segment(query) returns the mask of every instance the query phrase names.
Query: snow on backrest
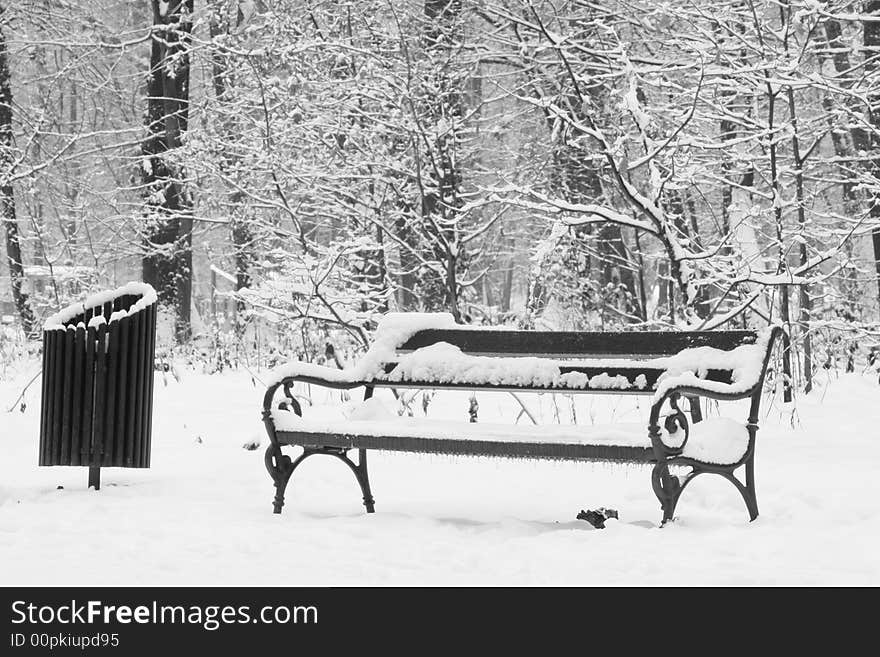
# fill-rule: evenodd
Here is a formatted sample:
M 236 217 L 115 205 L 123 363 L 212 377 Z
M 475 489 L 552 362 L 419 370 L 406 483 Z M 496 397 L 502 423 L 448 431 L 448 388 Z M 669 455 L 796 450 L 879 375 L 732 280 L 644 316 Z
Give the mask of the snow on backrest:
M 574 332 L 522 331 L 504 327 L 467 326 L 455 323 L 448 314 L 404 314 L 387 315 L 376 332 L 376 341 L 366 357 L 367 370 L 388 381 L 412 381 L 452 383 L 489 383 L 500 385 L 560 386 L 578 388 L 637 388 L 646 392 L 665 386 L 664 379 L 684 375 L 739 389 L 746 389 L 760 379 L 770 332 L 740 331 L 642 332 Z
M 745 386 L 763 371 L 764 355 L 768 349 L 769 331 L 635 332 L 538 332 L 490 327 L 459 325 L 448 313 L 389 313 L 380 320 L 370 349 L 356 364 L 343 370 L 332 369 L 308 363 L 292 362 L 275 369 L 269 379 L 270 386 L 291 377 L 310 377 L 339 384 L 369 382 L 380 385 L 393 385 L 410 382 L 421 386 L 436 383 L 545 388 L 622 390 L 650 394 L 669 377 L 690 375 L 725 386 Z

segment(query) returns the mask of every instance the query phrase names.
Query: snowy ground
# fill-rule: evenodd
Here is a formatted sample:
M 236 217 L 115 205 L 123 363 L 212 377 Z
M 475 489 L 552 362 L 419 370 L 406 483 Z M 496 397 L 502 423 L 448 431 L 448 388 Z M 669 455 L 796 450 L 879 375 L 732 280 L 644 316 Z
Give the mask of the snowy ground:
M 85 468 L 37 468 L 39 381 L 31 388 L 25 413 L 6 411 L 39 366 L 31 362 L 8 368 L 0 385 L 0 584 L 166 585 L 225 584 L 335 585 L 498 584 L 502 585 L 699 584 L 880 584 L 880 563 L 875 552 L 880 533 L 880 439 L 880 389 L 875 376 L 843 375 L 798 402 L 796 428 L 778 406 L 770 409 L 759 433 L 757 475 L 760 518 L 750 525 L 742 500 L 730 484 L 712 475 L 696 479 L 682 498 L 676 523 L 659 530 L 660 512 L 646 467 L 599 464 L 434 457 L 373 452 L 369 467 L 378 513 L 366 516 L 353 475 L 336 459 L 312 458 L 296 472 L 282 516 L 271 514 L 272 485 L 263 465 L 264 438 L 259 412 L 263 388 L 243 372 L 209 376 L 184 371 L 181 383 L 157 377 L 152 468 L 148 470 L 104 470 L 102 491 L 87 490 Z M 635 409 L 632 398 L 584 397 L 577 404 L 579 422 L 644 419 L 647 397 Z M 480 396 L 480 418 L 512 421 L 518 409 L 511 397 Z M 616 507 L 621 516 L 601 532 L 574 517 L 581 508 Z M 435 398 L 428 412 L 466 417 L 467 400 L 447 394 Z M 548 423 L 554 421 L 552 399 L 531 396 L 525 402 Z M 246 451 L 241 444 L 256 438 L 263 442 L 259 451 Z M 557 406 L 564 419 L 569 417 L 568 401 L 560 398 Z

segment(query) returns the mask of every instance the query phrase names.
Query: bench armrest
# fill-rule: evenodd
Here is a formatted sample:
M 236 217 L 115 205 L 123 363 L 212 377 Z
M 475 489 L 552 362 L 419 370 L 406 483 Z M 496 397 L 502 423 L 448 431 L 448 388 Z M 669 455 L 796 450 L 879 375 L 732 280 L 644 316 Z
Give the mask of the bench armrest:
M 660 434 L 659 421 L 664 404 L 668 401 L 674 412 L 667 418 L 667 430 L 672 434 L 672 427 L 677 426 L 685 430 L 685 438 L 678 450 L 683 449 L 689 435 L 689 428 L 686 416 L 678 409 L 677 402 L 681 396 L 692 396 L 723 400 L 752 399 L 749 420 L 750 424 L 756 423 L 759 403 L 764 380 L 775 341 L 784 332 L 779 325 L 768 328 L 760 344 L 762 348 L 760 367 L 756 362 L 748 372 L 748 376 L 740 380 L 730 383 L 701 379 L 692 371 L 686 371 L 668 376 L 659 382 L 655 393 L 649 421 L 649 431 L 653 438 L 659 439 Z
M 701 379 L 691 372 L 687 372 L 682 374 L 671 376 L 659 382 L 654 398 L 657 405 L 670 396 L 679 395 L 696 396 L 722 400 L 735 400 L 749 398 L 761 384 L 763 379 L 763 374 L 756 380 L 738 382 L 733 384 Z
M 276 387 L 287 381 L 295 381 L 310 382 L 329 387 L 356 387 L 364 384 L 358 372 L 352 368 L 338 369 L 316 364 L 297 361 L 292 361 L 274 369 L 267 381 L 267 385 Z
M 660 381 L 657 386 L 654 397 L 655 406 L 662 405 L 664 399 L 677 394 L 699 396 L 723 400 L 732 400 L 748 398 L 760 393 L 775 341 L 782 333 L 782 328 L 777 325 L 766 330 L 758 344 L 751 346 L 752 350 L 758 346 L 761 350 L 759 355 L 760 361 L 752 360 L 745 372 L 744 378 L 730 383 L 701 379 L 692 370 L 671 374 Z
M 268 387 L 264 396 L 263 410 L 264 414 L 269 412 L 276 392 L 278 388 L 284 386 L 287 391 L 294 382 L 301 382 L 328 388 L 341 389 L 350 389 L 368 384 L 360 377 L 358 372 L 352 369 L 337 369 L 311 363 L 293 361 L 274 369 L 267 382 Z

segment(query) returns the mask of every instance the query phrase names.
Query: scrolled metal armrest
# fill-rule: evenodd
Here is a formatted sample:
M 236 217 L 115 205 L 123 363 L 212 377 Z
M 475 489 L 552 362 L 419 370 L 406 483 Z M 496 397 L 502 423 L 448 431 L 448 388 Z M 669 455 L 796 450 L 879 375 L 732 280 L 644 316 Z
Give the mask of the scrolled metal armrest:
M 687 443 L 689 436 L 689 424 L 686 414 L 677 406 L 681 395 L 675 391 L 668 391 L 662 398 L 653 404 L 651 411 L 649 423 L 649 432 L 653 446 L 667 453 L 680 454 Z M 681 445 L 674 447 L 667 444 L 662 440 L 662 434 L 659 423 L 661 410 L 667 400 L 672 411 L 663 420 L 665 430 L 670 436 L 680 429 L 684 429 L 685 435 Z
M 279 409 L 288 410 L 292 410 L 298 416 L 302 417 L 302 409 L 292 390 L 293 381 L 285 381 L 283 384 L 284 394 L 289 402 L 285 401 L 280 402 L 278 406 Z
M 286 399 L 278 404 L 277 408 L 281 410 L 291 410 L 297 415 L 301 417 L 302 413 L 301 405 L 292 391 L 292 387 L 296 381 L 294 378 L 287 378 L 270 386 L 264 395 L 263 412 L 264 419 L 268 419 L 271 415 L 272 407 L 278 388 L 283 387 L 284 395 Z

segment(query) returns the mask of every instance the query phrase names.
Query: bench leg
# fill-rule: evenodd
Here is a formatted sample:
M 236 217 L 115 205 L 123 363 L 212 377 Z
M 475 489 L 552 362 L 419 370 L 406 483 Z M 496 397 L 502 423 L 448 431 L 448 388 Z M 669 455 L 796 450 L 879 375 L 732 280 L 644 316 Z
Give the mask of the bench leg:
M 754 473 L 754 454 L 753 452 L 745 463 L 745 475 L 746 483 L 744 484 L 735 477 L 732 471 L 724 475 L 738 490 L 741 494 L 743 498 L 750 516 L 750 521 L 754 521 L 759 515 L 756 496 Z
M 673 519 L 676 505 L 684 487 L 677 476 L 672 475 L 669 471 L 667 463 L 661 461 L 656 463 L 652 471 L 652 487 L 661 505 L 662 514 L 661 526 Z M 685 485 L 696 474 L 692 473 L 685 482 Z
M 746 504 L 750 514 L 750 520 L 753 521 L 759 516 L 756 493 L 754 471 L 754 449 L 745 464 L 746 489 L 747 495 L 745 498 Z
M 724 477 L 734 485 L 741 494 L 747 507 L 750 517 L 750 521 L 754 521 L 758 516 L 756 497 L 754 493 L 754 489 L 750 490 L 748 486 L 744 485 L 731 473 L 721 473 Z
M 367 465 L 367 450 L 363 449 L 359 449 L 359 467 L 361 470 L 361 486 L 364 504 L 368 513 L 375 513 L 375 502 L 371 492 L 369 481 Z
M 735 486 L 742 496 L 752 522 L 759 516 L 756 495 L 754 473 L 754 453 L 745 463 L 746 484 L 742 483 L 734 474 L 736 468 L 712 467 L 700 467 L 692 463 L 688 463 L 692 469 L 685 477 L 683 481 L 669 473 L 667 463 L 659 463 L 655 465 L 652 475 L 652 482 L 655 493 L 660 501 L 663 514 L 661 526 L 673 519 L 676 506 L 686 486 L 699 475 L 705 473 L 715 473 L 725 478 Z
M 348 465 L 354 474 L 361 488 L 363 499 L 363 503 L 366 508 L 367 513 L 375 513 L 375 502 L 372 496 L 369 481 L 367 466 L 367 449 L 359 449 L 358 463 L 356 464 L 348 458 L 347 453 L 342 453 L 334 452 L 335 455 Z
M 280 514 L 284 505 L 285 491 L 292 475 L 298 466 L 308 457 L 317 454 L 325 454 L 333 456 L 345 463 L 352 470 L 361 489 L 363 497 L 363 503 L 368 513 L 375 513 L 375 504 L 370 487 L 367 468 L 367 458 L 365 449 L 359 449 L 359 459 L 357 465 L 348 457 L 347 451 L 337 448 L 305 448 L 302 454 L 294 460 L 282 453 L 281 448 L 270 444 L 265 455 L 265 465 L 275 485 L 276 493 L 273 502 L 273 510 L 274 514 Z
M 274 483 L 276 490 L 273 502 L 273 511 L 276 515 L 281 513 L 284 503 L 285 491 L 291 476 L 300 463 L 315 452 L 306 450 L 295 460 L 291 460 L 289 456 L 283 454 L 280 448 L 271 444 L 267 449 L 265 456 L 265 465 Z

